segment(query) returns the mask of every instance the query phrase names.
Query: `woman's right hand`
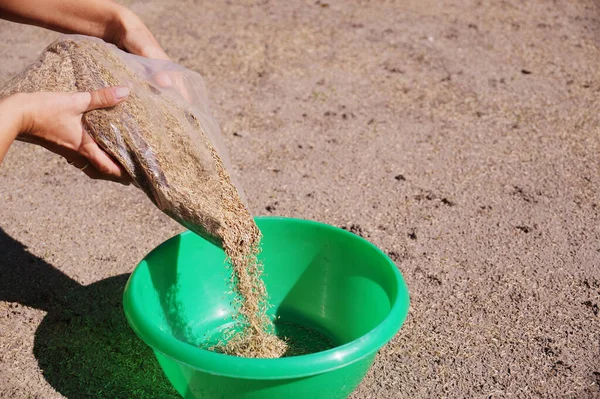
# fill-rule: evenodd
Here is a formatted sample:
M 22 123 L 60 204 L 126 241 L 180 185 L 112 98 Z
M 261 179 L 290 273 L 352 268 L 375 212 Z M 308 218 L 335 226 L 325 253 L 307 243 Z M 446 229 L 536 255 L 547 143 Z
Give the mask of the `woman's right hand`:
M 147 27 L 137 15 L 125 7 L 119 5 L 117 15 L 117 25 L 113 32 L 106 39 L 121 48 L 133 54 L 153 59 L 170 60 L 168 56 Z

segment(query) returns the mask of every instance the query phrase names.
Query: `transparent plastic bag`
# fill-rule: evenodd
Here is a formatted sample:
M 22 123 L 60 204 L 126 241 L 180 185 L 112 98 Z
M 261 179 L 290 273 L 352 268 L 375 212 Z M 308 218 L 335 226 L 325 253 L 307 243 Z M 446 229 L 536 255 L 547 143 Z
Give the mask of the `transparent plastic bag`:
M 219 126 L 211 115 L 203 79 L 198 73 L 168 61 L 148 59 L 127 53 L 99 39 L 77 35 L 65 35 L 46 48 L 38 60 L 5 84 L 0 90 L 0 98 L 14 93 L 43 91 L 60 92 L 88 91 L 116 85 L 126 85 L 132 90 L 127 100 L 113 108 L 90 111 L 83 115 L 83 127 L 105 151 L 123 166 L 138 187 L 143 190 L 159 209 L 186 227 L 220 246 L 227 212 L 239 212 L 240 204 L 246 208 L 242 190 L 229 173 L 230 164 Z

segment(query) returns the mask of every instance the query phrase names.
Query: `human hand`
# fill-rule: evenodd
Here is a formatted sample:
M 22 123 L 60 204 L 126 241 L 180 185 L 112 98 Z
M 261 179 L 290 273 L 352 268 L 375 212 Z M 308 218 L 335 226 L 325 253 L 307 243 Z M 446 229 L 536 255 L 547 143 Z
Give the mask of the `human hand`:
M 107 40 L 119 47 L 133 54 L 149 58 L 170 61 L 170 59 L 156 40 L 152 34 L 136 14 L 123 6 L 117 13 L 117 26 L 112 37 Z M 159 87 L 166 88 L 171 88 L 177 91 L 187 102 L 192 101 L 180 70 L 174 70 L 164 69 L 153 75 L 153 79 Z
M 154 59 L 170 60 L 160 45 L 149 30 L 137 15 L 125 7 L 121 7 L 117 13 L 117 23 L 112 36 L 108 40 L 119 47 L 133 54 Z
M 169 58 L 145 25 L 132 11 L 114 1 L 96 0 L 68 0 L 0 0 L 0 19 L 7 19 L 15 22 L 31 24 L 65 33 L 76 33 L 98 37 L 114 44 L 131 53 L 145 57 L 168 60 Z
M 85 130 L 82 123 L 82 117 L 85 112 L 100 108 L 112 107 L 126 99 L 129 94 L 128 87 L 117 86 L 90 92 L 70 93 L 42 93 L 20 94 L 14 95 L 19 107 L 23 110 L 23 114 L 20 132 L 17 139 L 40 145 L 66 159 L 68 163 L 83 171 L 86 175 L 94 179 L 101 179 L 119 182 L 126 185 L 130 183 L 131 179 L 124 169 L 105 152 L 97 144 Z

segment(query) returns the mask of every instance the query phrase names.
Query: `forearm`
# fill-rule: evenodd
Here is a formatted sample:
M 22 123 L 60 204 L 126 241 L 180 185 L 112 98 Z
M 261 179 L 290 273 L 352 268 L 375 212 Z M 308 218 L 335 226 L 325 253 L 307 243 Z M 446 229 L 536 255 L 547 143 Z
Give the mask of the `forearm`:
M 0 164 L 1 164 L 9 148 L 19 134 L 23 127 L 24 121 L 24 110 L 21 104 L 20 98 L 25 95 L 17 94 L 0 100 Z
M 0 18 L 22 23 L 30 24 L 65 33 L 77 33 L 101 38 L 107 41 L 111 41 L 114 31 L 120 28 L 120 18 L 125 9 L 111 0 L 0 0 Z

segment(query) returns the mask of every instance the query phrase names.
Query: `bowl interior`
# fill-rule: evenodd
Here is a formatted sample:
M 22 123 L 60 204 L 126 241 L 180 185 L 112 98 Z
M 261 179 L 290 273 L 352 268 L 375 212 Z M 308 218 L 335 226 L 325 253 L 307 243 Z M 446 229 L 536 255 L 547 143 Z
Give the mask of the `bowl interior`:
M 324 224 L 293 219 L 273 218 L 256 218 L 263 235 L 261 259 L 264 265 L 264 278 L 273 306 L 269 313 L 276 319 L 279 333 L 315 351 L 333 348 L 343 348 L 358 355 L 377 350 L 398 331 L 406 315 L 408 307 L 408 292 L 395 264 L 374 246 L 356 235 Z M 155 347 L 165 343 L 155 340 L 146 340 L 149 328 L 162 335 L 163 341 L 169 336 L 188 346 L 190 352 L 204 352 L 197 347 L 219 340 L 222 329 L 233 324 L 232 294 L 228 285 L 230 270 L 226 265 L 223 251 L 194 234 L 184 233 L 164 243 L 148 255 L 140 264 L 132 276 L 126 290 L 126 313 L 136 332 L 149 344 L 164 353 L 169 349 Z M 297 356 L 282 360 L 300 359 L 308 356 Z M 364 348 L 357 348 L 362 340 Z M 337 356 L 341 362 L 345 356 Z

